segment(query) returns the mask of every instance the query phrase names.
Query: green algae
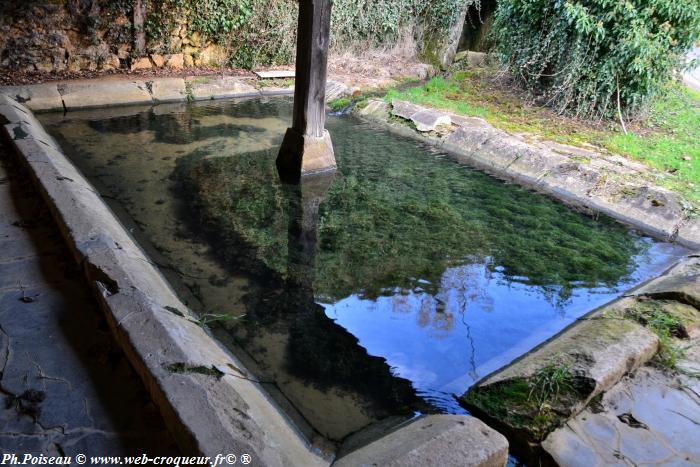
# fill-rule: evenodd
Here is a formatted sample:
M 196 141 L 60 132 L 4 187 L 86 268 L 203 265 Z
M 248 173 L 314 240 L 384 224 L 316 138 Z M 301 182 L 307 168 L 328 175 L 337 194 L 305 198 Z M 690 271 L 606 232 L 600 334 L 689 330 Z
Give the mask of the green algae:
M 596 287 L 617 284 L 626 277 L 634 266 L 634 257 L 646 247 L 624 228 L 606 219 L 588 218 L 542 197 L 445 160 L 440 155 L 425 155 L 427 149 L 383 131 L 364 129 L 365 138 L 351 142 L 349 132 L 355 131 L 355 125 L 331 125 L 340 169 L 319 209 L 318 242 L 314 288 L 318 295 L 336 300 L 356 292 L 372 298 L 389 289 L 414 289 L 420 283 L 424 289 L 439 285 L 441 274 L 449 267 L 475 261 L 484 261 L 511 280 L 539 286 L 556 300 L 565 300 L 576 286 Z M 203 225 L 236 251 L 220 252 L 227 257 L 237 257 L 242 246 L 252 262 L 260 262 L 283 277 L 287 276 L 288 260 L 289 188 L 278 181 L 274 162 L 276 155 L 273 150 L 226 157 L 206 158 L 203 151 L 197 151 L 179 161 L 178 177 Z

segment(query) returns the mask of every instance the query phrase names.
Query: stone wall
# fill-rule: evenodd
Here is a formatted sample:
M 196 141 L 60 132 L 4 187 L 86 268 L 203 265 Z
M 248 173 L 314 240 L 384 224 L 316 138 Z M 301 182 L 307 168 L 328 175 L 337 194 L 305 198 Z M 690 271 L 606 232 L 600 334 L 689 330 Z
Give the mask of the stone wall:
M 175 52 L 171 54 L 151 54 L 145 57 L 136 57 L 133 51 L 133 41 L 132 14 L 129 1 L 83 0 L 24 0 L 20 2 L 0 0 L 0 71 L 40 71 L 44 72 L 89 70 L 136 69 L 167 66 L 178 68 L 185 66 L 220 66 L 226 64 L 228 57 L 222 48 L 204 39 L 197 33 L 190 32 L 186 20 L 180 20 L 162 48 Z
M 110 10 L 103 11 L 99 3 L 81 0 L 61 0 L 47 1 L 25 0 L 21 2 L 0 1 L 0 69 L 24 71 L 68 71 L 110 69 L 128 66 L 131 36 L 131 23 L 127 17 Z

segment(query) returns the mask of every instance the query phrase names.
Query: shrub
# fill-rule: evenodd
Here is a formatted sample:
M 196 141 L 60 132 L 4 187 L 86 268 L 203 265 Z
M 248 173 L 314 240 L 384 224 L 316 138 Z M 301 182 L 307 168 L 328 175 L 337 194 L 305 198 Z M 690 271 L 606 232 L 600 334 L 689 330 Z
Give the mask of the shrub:
M 644 108 L 672 77 L 673 71 L 681 67 L 684 54 L 700 34 L 700 1 L 691 0 L 500 0 L 493 29 L 498 53 L 514 75 L 531 90 L 543 94 L 549 104 L 561 112 L 567 111 L 586 118 L 612 116 L 621 110 L 631 117 Z

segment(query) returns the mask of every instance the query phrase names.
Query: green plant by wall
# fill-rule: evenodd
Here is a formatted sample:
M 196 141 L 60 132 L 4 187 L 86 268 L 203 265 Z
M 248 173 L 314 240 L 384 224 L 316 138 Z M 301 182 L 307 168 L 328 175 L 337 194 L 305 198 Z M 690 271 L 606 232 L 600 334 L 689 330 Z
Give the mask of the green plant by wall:
M 583 117 L 619 116 L 623 112 L 628 118 L 637 115 L 673 76 L 673 71 L 681 66 L 683 55 L 700 35 L 700 3 L 696 0 L 564 0 L 500 0 L 493 28 L 498 52 L 514 76 L 521 80 L 528 88 L 542 94 L 550 104 L 561 112 L 570 112 Z

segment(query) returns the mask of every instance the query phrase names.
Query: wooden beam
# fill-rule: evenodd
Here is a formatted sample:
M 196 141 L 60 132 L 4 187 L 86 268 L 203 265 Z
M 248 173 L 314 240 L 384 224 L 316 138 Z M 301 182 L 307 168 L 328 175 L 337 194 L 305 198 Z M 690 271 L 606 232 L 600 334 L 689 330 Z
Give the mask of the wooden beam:
M 288 130 L 278 156 L 277 163 L 280 175 L 284 179 L 293 180 L 307 174 L 335 170 L 336 166 L 330 135 L 325 129 L 325 99 L 328 51 L 330 40 L 330 25 L 332 4 L 332 0 L 299 0 L 298 36 L 297 42 L 294 103 L 292 127 Z
M 303 134 L 322 138 L 325 122 L 325 97 L 327 70 L 327 60 L 330 37 L 330 24 L 332 4 L 331 0 L 299 0 L 299 16 L 296 63 L 296 73 L 293 128 Z

